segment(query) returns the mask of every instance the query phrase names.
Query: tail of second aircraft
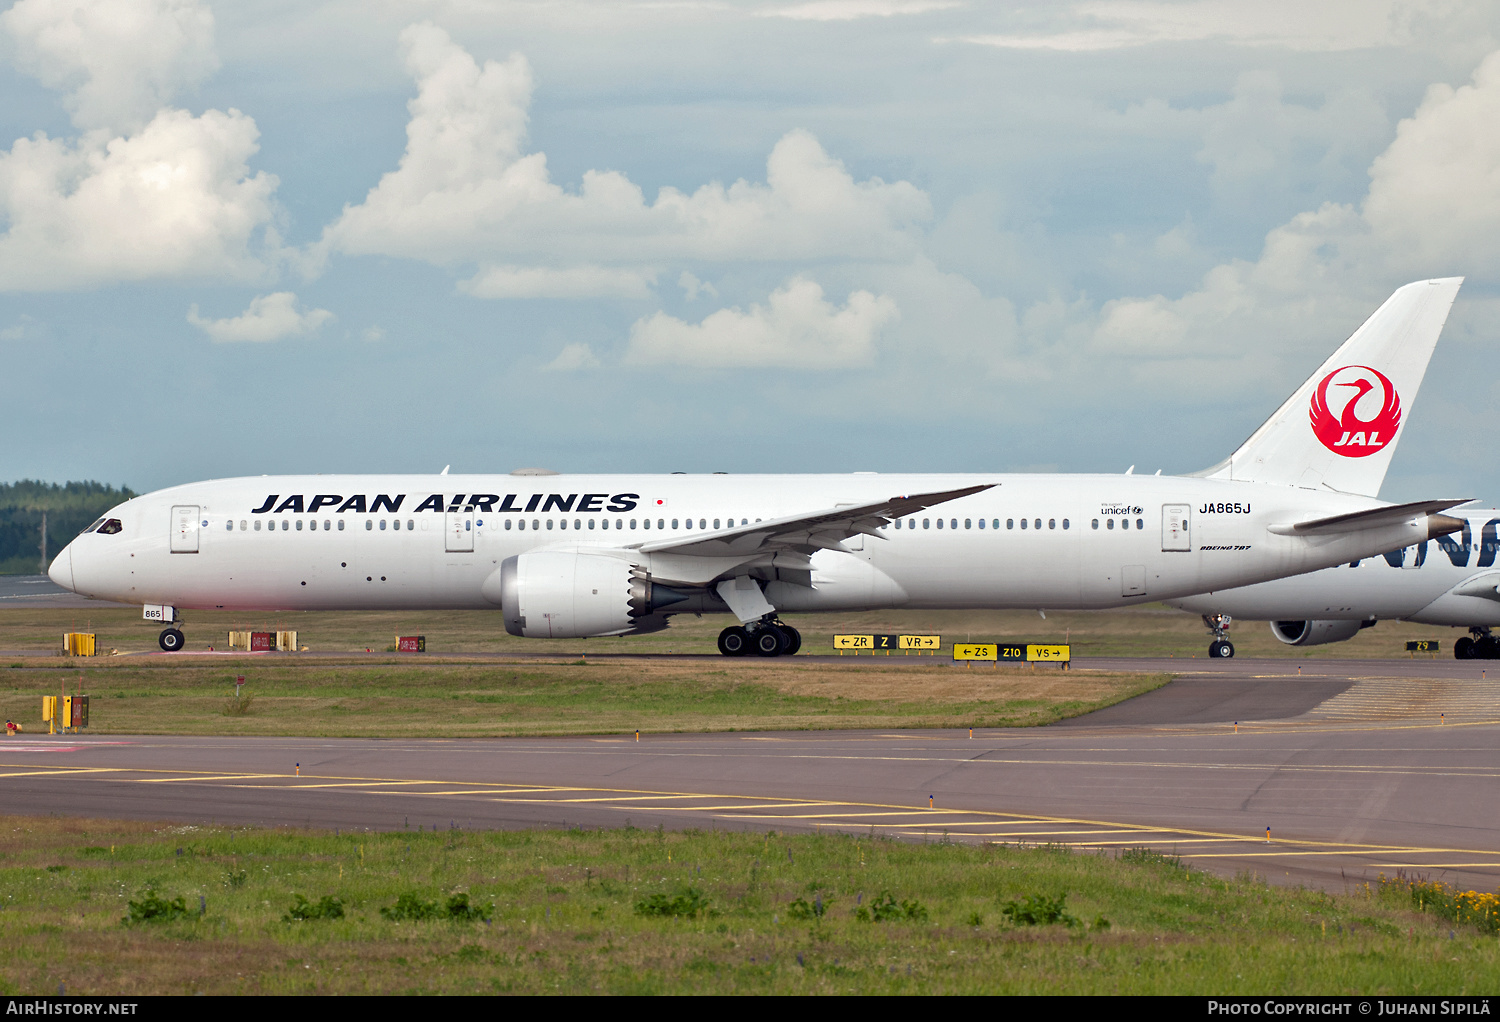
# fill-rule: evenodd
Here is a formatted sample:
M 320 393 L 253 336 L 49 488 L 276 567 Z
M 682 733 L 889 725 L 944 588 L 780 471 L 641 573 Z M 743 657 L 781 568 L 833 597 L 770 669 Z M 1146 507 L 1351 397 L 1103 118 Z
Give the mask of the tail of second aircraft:
M 1375 496 L 1380 489 L 1440 333 L 1463 279 L 1456 277 L 1415 282 L 1400 288 L 1226 461 L 1199 474 L 1206 477 L 1281 484 Z

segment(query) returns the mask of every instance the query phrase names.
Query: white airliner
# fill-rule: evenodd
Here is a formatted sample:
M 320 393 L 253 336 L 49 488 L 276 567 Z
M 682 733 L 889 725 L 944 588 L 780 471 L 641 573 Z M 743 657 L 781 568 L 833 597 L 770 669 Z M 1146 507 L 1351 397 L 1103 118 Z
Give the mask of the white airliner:
M 83 595 L 144 605 L 147 618 L 173 623 L 182 608 L 242 610 L 499 608 L 509 633 L 537 637 L 610 636 L 658 630 L 673 613 L 732 612 L 740 623 L 723 630 L 718 646 L 725 655 L 795 653 L 801 639 L 780 613 L 895 608 L 1110 608 L 1240 586 L 1362 559 L 1461 529 L 1462 522 L 1438 513 L 1466 501 L 1450 499 L 1390 505 L 1375 499 L 1461 278 L 1420 281 L 1398 289 L 1227 461 L 1194 475 L 607 475 L 280 476 L 196 482 L 137 497 L 113 509 L 65 548 L 49 570 L 54 581 Z M 164 651 L 182 648 L 182 630 L 171 626 L 160 634 Z
M 1500 659 L 1500 640 L 1490 634 L 1500 623 L 1500 509 L 1464 509 L 1454 513 L 1464 523 L 1457 533 L 1438 539 L 1433 546 L 1426 542 L 1313 573 L 1165 602 L 1201 614 L 1217 634 L 1225 630 L 1230 619 L 1269 620 L 1273 635 L 1288 645 L 1305 646 L 1344 641 L 1380 620 L 1398 620 L 1422 624 L 1467 628 L 1471 634 L 1455 640 L 1454 653 L 1458 659 Z

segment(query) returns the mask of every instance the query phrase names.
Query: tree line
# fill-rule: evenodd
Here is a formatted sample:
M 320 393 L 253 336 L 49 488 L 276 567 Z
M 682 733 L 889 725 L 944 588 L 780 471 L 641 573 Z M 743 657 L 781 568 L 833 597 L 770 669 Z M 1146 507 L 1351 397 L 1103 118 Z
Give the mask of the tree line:
M 46 556 L 50 560 L 79 533 L 112 507 L 137 495 L 126 486 L 117 487 L 93 481 L 50 483 L 34 480 L 21 480 L 14 483 L 0 483 L 0 574 L 36 574 L 44 570 L 42 559 L 42 523 L 45 512 L 46 528 Z

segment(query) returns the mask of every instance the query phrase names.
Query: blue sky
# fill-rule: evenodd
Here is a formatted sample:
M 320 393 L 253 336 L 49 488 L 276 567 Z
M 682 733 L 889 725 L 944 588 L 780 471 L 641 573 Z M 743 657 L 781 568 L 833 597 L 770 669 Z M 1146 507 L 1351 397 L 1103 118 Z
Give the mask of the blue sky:
M 147 489 L 203 477 L 301 471 L 503 471 L 536 464 L 564 471 L 1192 471 L 1224 458 L 1396 287 L 1414 278 L 1467 275 L 1382 496 L 1500 496 L 1489 452 L 1500 394 L 1493 365 L 1500 348 L 1500 7 L 1492 3 L 1096 2 L 995 5 L 947 0 L 822 0 L 757 3 L 208 3 L 201 0 L 21 0 L 0 17 L 0 355 L 11 376 L 0 412 L 0 477 L 97 478 Z

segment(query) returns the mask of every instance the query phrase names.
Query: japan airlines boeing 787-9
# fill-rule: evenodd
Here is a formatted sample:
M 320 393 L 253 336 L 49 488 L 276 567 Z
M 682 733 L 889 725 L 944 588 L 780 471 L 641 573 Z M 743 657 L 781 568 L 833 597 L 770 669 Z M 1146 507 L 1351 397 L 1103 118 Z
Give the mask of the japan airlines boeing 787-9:
M 1229 459 L 1189 476 L 953 474 L 743 475 L 315 475 L 224 479 L 180 485 L 135 498 L 115 508 L 70 543 L 49 568 L 54 581 L 80 594 L 146 606 L 146 617 L 172 623 L 181 609 L 279 610 L 497 608 L 511 634 L 539 637 L 605 636 L 657 631 L 676 613 L 730 612 L 739 620 L 719 636 L 722 653 L 795 653 L 801 638 L 779 616 L 789 612 L 886 608 L 1110 608 L 1240 586 L 1366 558 L 1459 530 L 1464 523 L 1440 513 L 1464 501 L 1451 498 L 1393 505 L 1375 499 L 1461 279 L 1419 281 L 1398 289 Z M 181 649 L 183 632 L 172 626 L 160 633 L 163 650 Z

